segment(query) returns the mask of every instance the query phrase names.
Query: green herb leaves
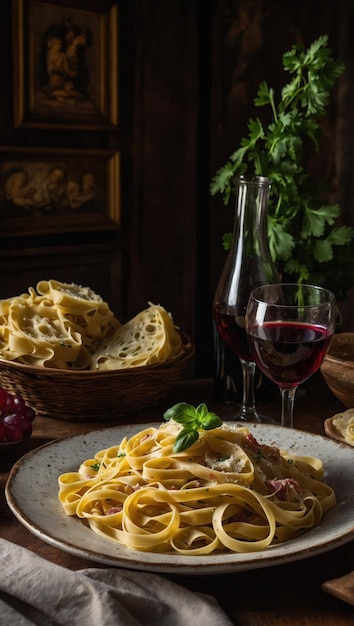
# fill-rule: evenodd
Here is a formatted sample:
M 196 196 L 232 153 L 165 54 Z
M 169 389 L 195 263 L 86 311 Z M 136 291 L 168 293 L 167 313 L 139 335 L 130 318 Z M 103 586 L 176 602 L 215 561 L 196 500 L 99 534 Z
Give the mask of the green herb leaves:
M 172 419 L 184 427 L 177 436 L 174 446 L 174 451 L 179 452 L 188 448 L 199 439 L 199 430 L 210 430 L 218 427 L 223 423 L 220 417 L 213 412 L 209 412 L 207 407 L 204 403 L 196 407 L 186 403 L 178 403 L 166 411 L 163 416 L 166 421 Z
M 325 34 L 312 43 L 307 50 L 297 45 L 283 55 L 283 66 L 285 71 L 291 74 L 291 81 L 281 89 L 281 96 L 277 101 L 275 92 L 265 81 L 261 82 L 254 103 L 257 107 L 269 107 L 271 115 L 267 126 L 258 118 L 248 120 L 248 136 L 242 139 L 239 148 L 230 156 L 228 161 L 216 174 L 211 183 L 211 195 L 221 193 L 225 204 L 229 202 L 230 196 L 234 191 L 234 178 L 245 173 L 250 167 L 255 175 L 262 175 L 272 179 L 268 228 L 271 254 L 283 279 L 292 282 L 310 282 L 331 288 L 340 300 L 353 285 L 354 263 L 353 245 L 354 229 L 339 224 L 340 207 L 323 202 L 326 190 L 310 178 L 305 169 L 305 156 L 309 142 L 317 149 L 325 114 L 335 82 L 344 70 L 343 65 L 334 60 L 328 44 L 328 38 Z M 223 237 L 224 248 L 229 249 L 232 235 L 228 234 Z

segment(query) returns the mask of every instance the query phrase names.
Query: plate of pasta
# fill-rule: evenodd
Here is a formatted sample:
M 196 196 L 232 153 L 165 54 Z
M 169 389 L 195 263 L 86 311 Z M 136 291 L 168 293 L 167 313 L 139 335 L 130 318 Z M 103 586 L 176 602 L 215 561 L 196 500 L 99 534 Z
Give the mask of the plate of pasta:
M 35 535 L 51 545 L 79 557 L 103 564 L 145 571 L 194 575 L 221 574 L 270 566 L 306 558 L 329 550 L 350 541 L 354 536 L 354 476 L 352 472 L 352 449 L 322 436 L 269 424 L 245 424 L 226 422 L 215 428 L 200 431 L 197 440 L 176 452 L 175 441 L 183 426 L 172 421 L 161 423 L 122 425 L 59 439 L 27 453 L 13 466 L 5 490 L 8 505 L 20 522 Z

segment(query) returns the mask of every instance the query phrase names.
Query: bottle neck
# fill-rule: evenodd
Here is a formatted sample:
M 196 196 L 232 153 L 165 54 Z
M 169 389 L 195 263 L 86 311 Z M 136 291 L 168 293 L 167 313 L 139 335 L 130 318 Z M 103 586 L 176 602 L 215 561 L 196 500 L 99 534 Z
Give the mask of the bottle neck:
M 239 246 L 241 242 L 245 245 L 254 246 L 253 251 L 255 254 L 259 254 L 260 248 L 270 255 L 268 240 L 268 207 L 270 186 L 266 184 L 261 185 L 241 183 L 237 187 L 233 235 L 233 246 Z
M 233 238 L 230 254 L 233 263 L 239 267 L 239 272 L 245 273 L 249 272 L 252 282 L 256 284 L 279 282 L 279 277 L 275 265 L 272 260 L 269 244 L 268 231 L 268 212 L 270 185 L 269 179 L 261 179 L 263 182 L 250 182 L 238 181 L 236 192 L 236 201 L 234 221 Z

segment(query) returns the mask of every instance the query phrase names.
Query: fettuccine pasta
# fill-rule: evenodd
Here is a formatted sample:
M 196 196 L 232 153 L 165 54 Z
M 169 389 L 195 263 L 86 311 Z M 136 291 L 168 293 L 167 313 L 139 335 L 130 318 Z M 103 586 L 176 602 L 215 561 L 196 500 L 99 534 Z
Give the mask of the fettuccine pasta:
M 149 307 L 124 324 L 116 318 L 106 302 L 90 288 L 61 282 L 54 280 L 41 280 L 35 288 L 30 287 L 27 293 L 0 301 L 0 358 L 29 365 L 61 369 L 72 369 L 109 370 L 138 367 L 166 361 L 181 352 L 183 347 L 181 336 L 174 324 L 172 316 L 162 306 L 149 303 Z
M 273 446 L 258 443 L 248 428 L 226 425 L 207 431 L 200 431 L 198 440 L 184 452 L 174 452 L 174 443 L 181 426 L 172 420 L 157 427 L 148 427 L 129 438 L 125 438 L 118 444 L 97 452 L 94 458 L 83 461 L 77 472 L 64 473 L 59 478 L 59 499 L 67 515 L 76 516 L 86 522 L 93 531 L 132 549 L 148 552 L 173 553 L 192 556 L 224 552 L 246 553 L 263 550 L 274 544 L 286 541 L 318 524 L 325 512 L 335 505 L 335 495 L 332 489 L 323 482 L 323 465 L 319 459 L 292 455 Z
M 91 369 L 102 370 L 128 368 L 148 365 L 166 360 L 174 356 L 181 350 L 182 340 L 174 325 L 172 317 L 163 307 L 149 303 L 149 307 L 120 327 L 113 336 L 103 341 L 91 359 Z
M 30 287 L 27 293 L 0 301 L 0 358 L 32 365 L 64 369 L 83 369 L 89 366 L 92 355 L 103 338 L 112 335 L 121 324 L 116 318 L 106 302 L 91 289 L 73 284 L 62 283 L 54 280 L 38 282 L 36 289 Z

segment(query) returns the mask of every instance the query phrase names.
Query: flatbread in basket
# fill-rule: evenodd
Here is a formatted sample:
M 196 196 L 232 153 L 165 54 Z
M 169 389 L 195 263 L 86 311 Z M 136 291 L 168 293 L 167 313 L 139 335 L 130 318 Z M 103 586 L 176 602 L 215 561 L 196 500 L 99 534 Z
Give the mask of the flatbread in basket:
M 148 365 L 159 362 L 163 362 L 179 353 L 182 347 L 181 337 L 174 325 L 172 317 L 163 307 L 149 303 L 149 307 L 138 314 L 115 332 L 112 337 L 104 341 L 94 354 L 91 360 L 91 369 L 102 370 L 128 368 Z

